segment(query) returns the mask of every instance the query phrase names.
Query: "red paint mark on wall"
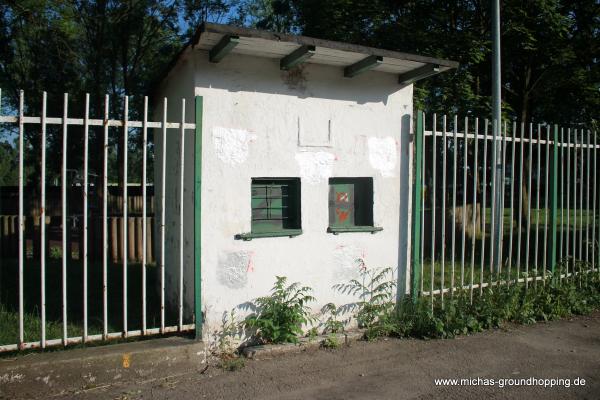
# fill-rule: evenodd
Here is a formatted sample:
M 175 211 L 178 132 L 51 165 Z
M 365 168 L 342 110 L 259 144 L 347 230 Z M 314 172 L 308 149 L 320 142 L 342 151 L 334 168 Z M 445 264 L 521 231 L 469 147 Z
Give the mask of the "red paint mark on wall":
M 254 254 L 253 252 L 249 252 L 248 259 L 247 269 L 247 273 L 255 272 L 254 271 L 254 267 L 253 258 Z
M 336 192 L 336 202 L 340 203 L 341 202 L 349 203 L 349 194 L 346 192 Z
M 347 211 L 343 211 L 339 208 L 336 208 L 336 213 L 338 217 L 339 222 L 343 222 L 348 218 L 349 214 L 349 212 Z

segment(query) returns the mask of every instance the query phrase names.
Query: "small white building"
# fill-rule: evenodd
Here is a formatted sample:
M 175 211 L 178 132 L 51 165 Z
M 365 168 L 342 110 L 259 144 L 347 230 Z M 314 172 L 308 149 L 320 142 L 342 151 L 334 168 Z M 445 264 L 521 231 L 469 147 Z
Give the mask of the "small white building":
M 184 314 L 190 323 L 194 309 L 194 215 L 201 215 L 201 304 L 206 334 L 220 328 L 223 313 L 268 293 L 278 274 L 312 287 L 318 302 L 313 304 L 316 311 L 328 301 L 339 305 L 354 300 L 333 290 L 332 286 L 357 276 L 360 258 L 370 267 L 394 267 L 401 292 L 407 288 L 409 276 L 411 213 L 413 81 L 456 67 L 456 62 L 349 44 L 208 23 L 201 26 L 192 43 L 181 52 L 158 88 L 156 108 L 160 119 L 161 98 L 169 98 L 169 120 L 181 120 L 181 106 L 170 100 L 186 98 L 188 122 L 194 122 L 194 97 L 203 97 L 202 126 L 201 210 L 194 210 L 194 130 L 185 133 L 183 258 L 184 272 Z M 168 134 L 166 150 L 166 274 L 167 304 L 178 305 L 179 251 L 180 137 L 174 130 Z M 156 194 L 163 186 L 159 163 L 164 147 L 160 134 L 155 131 L 156 157 L 155 176 Z M 157 214 L 162 206 L 156 203 Z

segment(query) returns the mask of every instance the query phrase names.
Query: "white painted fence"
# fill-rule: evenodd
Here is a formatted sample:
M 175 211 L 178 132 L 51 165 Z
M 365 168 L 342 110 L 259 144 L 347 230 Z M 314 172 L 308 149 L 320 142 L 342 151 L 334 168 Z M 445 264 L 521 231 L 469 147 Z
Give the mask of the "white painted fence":
M 177 129 L 182 138 L 185 131 L 195 129 L 195 123 L 185 123 L 185 99 L 182 99 L 182 116 L 179 122 L 167 122 L 167 98 L 162 103 L 162 121 L 148 121 L 148 98 L 144 97 L 143 117 L 141 121 L 129 120 L 129 96 L 123 96 L 123 119 L 109 119 L 109 95 L 104 98 L 104 114 L 102 118 L 90 118 L 90 95 L 85 96 L 85 113 L 83 118 L 69 118 L 69 95 L 64 93 L 63 115 L 59 117 L 46 116 L 47 96 L 44 91 L 41 101 L 41 116 L 25 116 L 25 96 L 22 90 L 19 95 L 18 116 L 3 115 L 0 107 L 0 124 L 18 128 L 19 180 L 18 250 L 18 336 L 12 344 L 0 344 L 0 352 L 73 344 L 146 335 L 188 331 L 194 328 L 195 324 L 183 324 L 183 278 L 179 280 L 178 324 L 170 326 L 166 325 L 165 282 L 165 184 L 160 193 L 155 193 L 155 199 L 161 202 L 158 267 L 160 287 L 160 323 L 149 327 L 147 319 L 147 272 L 146 251 L 142 251 L 141 303 L 141 329 L 133 330 L 128 329 L 128 291 L 127 226 L 128 138 L 133 127 L 142 130 L 142 187 L 143 205 L 142 218 L 146 220 L 146 200 L 148 148 L 148 129 L 160 129 L 164 143 L 169 130 Z M 62 337 L 49 339 L 46 335 L 47 324 L 46 315 L 46 223 L 40 223 L 41 252 L 39 257 L 40 279 L 40 299 L 39 304 L 40 340 L 25 341 L 24 268 L 25 261 L 24 218 L 24 162 L 26 149 L 24 141 L 26 124 L 39 127 L 41 140 L 40 207 L 40 221 L 45 221 L 47 127 L 51 125 L 61 126 L 62 152 L 61 179 L 62 193 L 62 282 L 61 289 L 62 317 Z M 102 193 L 107 193 L 108 178 L 109 128 L 121 129 L 123 133 L 123 201 L 122 270 L 122 331 L 109 331 L 108 289 L 110 284 L 107 277 L 108 259 L 107 220 L 107 196 L 102 196 L 102 332 L 98 334 L 88 334 L 88 219 L 89 127 L 103 127 L 103 154 L 93 155 L 103 157 Z M 83 297 L 78 299 L 67 297 L 68 272 L 67 250 L 67 148 L 69 129 L 73 126 L 83 127 L 83 249 L 79 257 L 82 262 L 83 274 Z M 73 337 L 68 335 L 68 304 L 83 302 L 82 335 Z M 178 203 L 180 213 L 178 232 L 182 236 L 183 226 L 183 184 Z M 179 276 L 183 277 L 183 248 L 179 247 L 180 261 L 179 266 L 167 266 L 171 268 L 179 268 Z M 166 153 L 162 152 L 162 159 L 154 164 L 161 167 L 164 182 Z M 147 226 L 143 223 L 143 249 L 146 249 Z M 182 166 L 184 162 L 184 152 L 182 147 L 180 154 Z M 183 181 L 183 167 L 180 175 Z
M 543 282 L 552 272 L 561 279 L 600 270 L 597 260 L 599 254 L 596 232 L 600 225 L 596 223 L 597 188 L 598 184 L 596 161 L 598 149 L 596 132 L 580 128 L 566 129 L 555 126 L 513 123 L 510 129 L 505 121 L 501 133 L 495 138 L 492 133 L 494 128 L 488 120 L 439 117 L 434 113 L 427 122 L 423 113 L 415 134 L 422 135 L 423 142 L 421 158 L 422 176 L 415 189 L 423 193 L 420 218 L 421 232 L 416 260 L 413 258 L 413 290 L 443 304 L 446 293 L 452 296 L 456 290 L 468 290 L 471 298 L 476 290 L 482 295 L 484 288 L 502 284 L 524 283 L 526 287 Z M 493 216 L 498 210 L 501 216 L 499 229 L 495 229 Z M 500 147 L 498 163 L 493 159 L 495 142 Z M 494 263 L 496 251 L 498 263 Z

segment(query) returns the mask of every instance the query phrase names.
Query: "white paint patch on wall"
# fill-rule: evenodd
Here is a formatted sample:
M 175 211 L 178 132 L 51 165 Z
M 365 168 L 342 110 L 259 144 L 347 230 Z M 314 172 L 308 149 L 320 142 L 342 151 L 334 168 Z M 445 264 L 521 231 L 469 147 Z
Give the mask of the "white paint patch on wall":
M 219 159 L 224 162 L 232 165 L 244 163 L 248 157 L 249 149 L 249 143 L 256 140 L 256 135 L 240 129 L 233 129 L 221 127 L 214 127 L 212 134 L 215 151 L 216 154 Z
M 233 289 L 239 289 L 245 287 L 248 281 L 247 274 L 253 271 L 253 252 L 247 251 L 239 251 L 225 254 L 220 258 L 218 266 L 217 277 L 220 284 Z
M 364 250 L 354 245 L 340 245 L 335 248 L 333 255 L 334 261 L 336 266 L 334 274 L 335 274 L 334 279 L 340 281 L 336 283 L 345 283 L 350 279 L 357 277 L 362 264 L 361 260 L 365 259 L 366 255 Z
M 393 177 L 395 174 L 395 169 L 397 161 L 397 151 L 395 138 L 391 137 L 380 138 L 374 137 L 370 137 L 368 140 L 369 156 L 369 161 L 372 167 L 380 172 L 383 177 Z
M 317 184 L 323 182 L 332 175 L 333 165 L 335 158 L 334 154 L 326 152 L 303 152 L 295 154 L 295 158 L 300 168 L 300 175 L 308 184 Z

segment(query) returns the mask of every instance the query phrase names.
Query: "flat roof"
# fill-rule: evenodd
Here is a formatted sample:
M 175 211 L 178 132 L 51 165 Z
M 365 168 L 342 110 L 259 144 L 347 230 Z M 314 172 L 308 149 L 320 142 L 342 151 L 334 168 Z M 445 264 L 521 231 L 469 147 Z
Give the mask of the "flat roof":
M 430 76 L 458 67 L 459 63 L 454 61 L 371 47 L 341 42 L 320 39 L 228 25 L 209 23 L 202 23 L 189 43 L 172 61 L 161 81 L 167 76 L 184 52 L 196 50 L 208 51 L 211 62 L 218 62 L 225 57 L 230 57 L 240 54 L 275 59 L 279 59 L 282 70 L 303 63 L 321 64 L 340 67 L 345 76 L 351 77 L 370 70 L 399 75 L 399 84 L 409 84 Z

